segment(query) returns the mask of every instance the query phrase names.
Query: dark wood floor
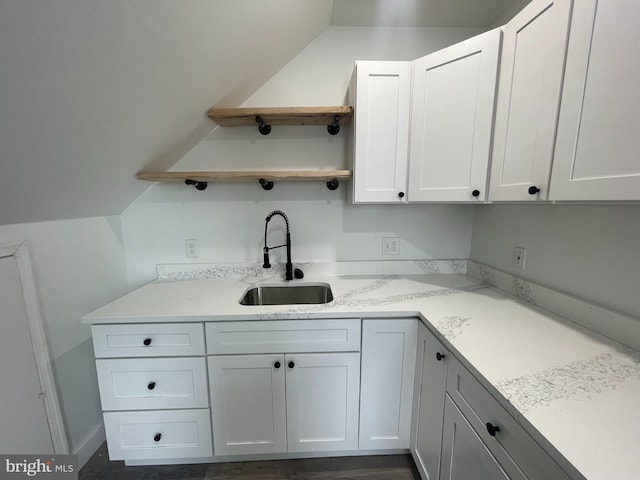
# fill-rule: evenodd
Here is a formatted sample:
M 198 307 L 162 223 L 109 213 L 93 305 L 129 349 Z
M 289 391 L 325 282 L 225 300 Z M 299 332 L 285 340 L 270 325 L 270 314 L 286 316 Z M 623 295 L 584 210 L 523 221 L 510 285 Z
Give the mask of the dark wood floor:
M 354 457 L 343 457 L 289 460 L 167 466 L 126 467 L 122 461 L 110 461 L 104 444 L 82 469 L 79 474 L 79 480 L 110 480 L 114 479 L 135 480 L 347 480 L 419 480 L 419 475 L 412 460 L 409 455 L 389 455 Z

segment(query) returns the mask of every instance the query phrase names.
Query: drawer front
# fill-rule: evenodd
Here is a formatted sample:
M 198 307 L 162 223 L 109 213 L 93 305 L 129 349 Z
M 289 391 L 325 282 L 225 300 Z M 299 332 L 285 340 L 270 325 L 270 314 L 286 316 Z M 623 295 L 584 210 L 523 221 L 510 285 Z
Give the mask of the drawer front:
M 162 459 L 197 457 L 209 457 L 213 456 L 209 411 L 206 409 L 190 410 L 139 412 L 104 412 L 104 422 L 110 460 L 129 460 Z
M 203 324 L 198 323 L 178 324 L 136 324 L 92 325 L 92 334 L 95 354 L 96 358 L 119 357 L 183 356 L 205 355 Z
M 107 359 L 95 360 L 103 410 L 118 410 L 192 408 L 208 407 L 206 364 L 204 356 L 197 358 Z
M 236 322 L 212 322 L 206 324 L 207 349 L 209 354 L 281 353 L 360 351 L 360 319 L 331 319 L 327 320 L 256 321 Z
M 483 441 L 511 478 L 569 480 L 570 478 L 526 431 L 498 402 L 480 383 L 474 376 L 456 360 L 452 359 L 448 367 L 447 392 L 452 399 Z M 488 423 L 500 429 L 490 435 Z

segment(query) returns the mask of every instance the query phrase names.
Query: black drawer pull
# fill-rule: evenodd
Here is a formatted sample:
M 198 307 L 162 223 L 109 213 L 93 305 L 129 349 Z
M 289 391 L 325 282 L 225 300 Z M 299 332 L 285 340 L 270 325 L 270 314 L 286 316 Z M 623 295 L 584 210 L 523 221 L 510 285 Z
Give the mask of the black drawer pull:
M 152 339 L 150 338 L 146 338 L 143 340 L 143 344 L 146 346 L 148 346 L 152 343 Z
M 279 369 L 281 367 L 281 363 L 279 361 L 275 361 L 273 365 L 275 369 Z
M 296 364 L 292 361 L 289 361 L 288 364 L 288 368 L 293 369 L 295 365 Z
M 156 384 L 156 383 L 152 381 L 153 382 L 150 382 L 147 386 L 148 390 L 153 390 L 155 388 Z
M 500 432 L 500 428 L 497 426 L 495 426 L 491 423 L 489 421 L 486 425 L 487 432 L 488 432 L 490 436 L 495 437 L 497 432 Z
M 159 442 L 161 440 L 162 436 L 162 434 L 161 433 L 157 433 L 156 435 L 155 433 L 154 440 L 155 442 Z
M 445 358 L 445 355 L 440 353 L 441 352 L 437 352 L 436 354 L 436 358 L 439 362 L 440 361 Z

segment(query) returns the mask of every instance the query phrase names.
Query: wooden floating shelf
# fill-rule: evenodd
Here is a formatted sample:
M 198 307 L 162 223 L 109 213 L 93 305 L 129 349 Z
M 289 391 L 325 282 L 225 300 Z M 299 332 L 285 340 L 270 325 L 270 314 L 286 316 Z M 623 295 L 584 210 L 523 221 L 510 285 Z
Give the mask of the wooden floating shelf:
M 211 108 L 208 113 L 209 118 L 221 126 L 227 127 L 238 126 L 257 126 L 256 117 L 260 117 L 263 122 L 270 125 L 297 125 L 326 126 L 332 124 L 337 115 L 341 126 L 349 123 L 353 116 L 353 107 L 347 106 L 332 106 L 330 107 L 279 107 L 257 108 Z
M 244 182 L 264 180 L 276 182 L 281 181 L 299 182 L 302 181 L 329 181 L 333 180 L 344 181 L 350 181 L 354 173 L 350 170 L 279 171 L 271 171 L 193 171 L 187 172 L 183 171 L 179 172 L 141 172 L 136 176 L 140 180 L 159 182 L 183 182 L 186 180 L 194 180 L 200 182 Z

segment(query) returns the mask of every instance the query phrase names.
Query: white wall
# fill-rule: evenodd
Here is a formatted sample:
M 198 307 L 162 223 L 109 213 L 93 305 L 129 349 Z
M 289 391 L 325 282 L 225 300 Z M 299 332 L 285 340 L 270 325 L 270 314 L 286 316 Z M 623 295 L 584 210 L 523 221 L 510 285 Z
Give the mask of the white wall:
M 265 217 L 272 209 L 282 209 L 291 220 L 294 261 L 378 260 L 391 257 L 381 255 L 382 236 L 398 236 L 401 240 L 400 255 L 391 259 L 467 258 L 470 250 L 472 206 L 399 206 L 351 205 L 346 202 L 346 185 L 330 192 L 322 182 L 298 184 L 280 182 L 270 191 L 264 191 L 255 183 L 210 183 L 207 190 L 200 192 L 180 184 L 159 184 L 152 187 L 122 214 L 129 280 L 133 286 L 153 280 L 157 263 L 212 262 L 257 262 L 261 260 Z M 244 103 L 251 106 L 343 105 L 355 59 L 407 60 L 419 57 L 478 33 L 476 29 L 330 27 Z M 347 168 L 346 127 L 335 138 L 328 135 L 325 127 L 274 127 L 270 136 L 261 136 L 255 127 L 217 128 L 175 165 L 171 170 L 324 169 Z M 197 239 L 199 243 L 199 259 L 186 259 L 184 239 Z
M 493 23 L 493 27 L 498 27 L 503 25 L 507 23 L 527 5 L 532 1 L 530 0 L 514 0 L 514 2 L 506 9 L 502 13 Z
M 73 450 L 79 446 L 89 432 L 102 421 L 89 326 L 80 324 L 80 318 L 90 311 L 126 293 L 127 285 L 120 217 L 97 217 L 93 218 L 0 226 L 0 242 L 27 241 L 39 297 L 41 313 L 43 319 L 70 446 Z
M 356 60 L 413 60 L 483 32 L 478 28 L 414 28 L 392 27 L 328 27 L 306 48 L 243 103 L 247 106 L 307 106 L 340 105 L 345 104 L 347 89 Z
M 291 226 L 293 261 L 297 261 L 468 258 L 471 235 L 472 207 L 447 205 L 437 206 L 393 206 L 352 205 L 346 204 L 344 185 L 332 193 L 321 183 L 297 184 L 276 184 L 273 190 L 267 192 L 253 184 L 212 184 L 203 192 L 177 185 L 163 185 L 133 204 L 122 216 L 130 282 L 135 286 L 155 278 L 155 265 L 159 263 L 189 263 L 258 262 L 262 260 L 265 216 L 272 210 L 281 209 L 288 215 Z M 382 236 L 392 236 L 401 238 L 400 255 L 391 257 L 381 255 Z M 283 244 L 284 236 L 279 226 L 281 220 L 277 218 L 270 223 L 270 245 Z M 198 239 L 199 259 L 186 259 L 184 239 Z M 275 250 L 272 259 L 278 260 L 279 252 Z
M 640 205 L 494 205 L 475 207 L 472 238 L 471 259 L 478 261 L 524 278 L 640 318 Z M 516 269 L 512 262 L 514 246 L 527 248 L 525 270 Z

